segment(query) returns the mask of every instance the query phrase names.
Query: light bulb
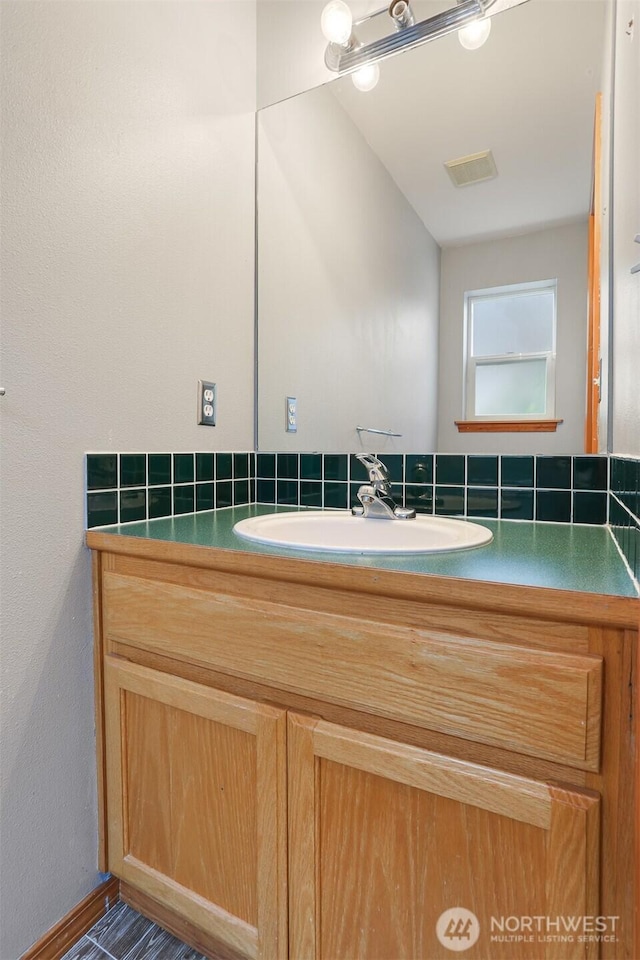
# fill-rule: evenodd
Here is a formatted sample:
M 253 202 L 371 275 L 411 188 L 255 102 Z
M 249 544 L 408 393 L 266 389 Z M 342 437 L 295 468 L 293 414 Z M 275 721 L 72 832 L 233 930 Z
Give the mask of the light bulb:
M 321 17 L 321 27 L 324 37 L 329 41 L 343 46 L 347 44 L 351 36 L 353 19 L 350 9 L 343 0 L 330 0 L 323 10 Z
M 472 50 L 477 49 L 484 44 L 488 37 L 491 29 L 491 18 L 485 18 L 474 21 L 458 31 L 458 37 L 461 44 L 465 49 Z
M 362 92 L 367 92 L 371 90 L 377 85 L 380 74 L 380 70 L 377 63 L 369 63 L 360 68 L 352 74 L 352 80 L 355 87 Z

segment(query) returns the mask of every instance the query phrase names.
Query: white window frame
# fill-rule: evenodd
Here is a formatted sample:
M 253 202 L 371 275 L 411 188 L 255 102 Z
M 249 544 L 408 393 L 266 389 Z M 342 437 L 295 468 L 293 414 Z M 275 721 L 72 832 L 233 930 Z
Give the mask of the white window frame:
M 505 285 L 465 292 L 464 301 L 464 406 L 466 419 L 474 421 L 537 421 L 555 418 L 555 391 L 557 312 L 557 279 L 537 281 Z M 472 341 L 472 303 L 485 299 L 496 299 L 502 296 L 509 297 L 530 295 L 532 291 L 538 292 L 552 290 L 554 294 L 553 303 L 553 350 L 546 352 L 528 353 L 518 354 L 508 353 L 491 356 L 473 357 L 471 353 Z M 544 413 L 528 414 L 505 414 L 475 415 L 475 403 L 476 371 L 479 366 L 491 364 L 520 362 L 544 358 L 546 362 L 546 408 Z

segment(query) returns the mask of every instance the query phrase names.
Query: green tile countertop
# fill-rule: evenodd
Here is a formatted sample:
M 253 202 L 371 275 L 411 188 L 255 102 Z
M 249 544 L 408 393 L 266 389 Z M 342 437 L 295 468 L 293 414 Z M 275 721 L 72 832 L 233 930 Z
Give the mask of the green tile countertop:
M 171 542 L 255 554 L 295 558 L 300 560 L 396 571 L 485 582 L 547 588 L 623 597 L 638 597 L 638 592 L 607 527 L 522 521 L 479 520 L 475 521 L 492 530 L 494 538 L 489 545 L 473 549 L 436 554 L 398 555 L 363 555 L 301 551 L 258 544 L 237 537 L 233 531 L 234 523 L 247 517 L 306 508 L 254 504 L 154 520 L 93 529 L 89 532 Z

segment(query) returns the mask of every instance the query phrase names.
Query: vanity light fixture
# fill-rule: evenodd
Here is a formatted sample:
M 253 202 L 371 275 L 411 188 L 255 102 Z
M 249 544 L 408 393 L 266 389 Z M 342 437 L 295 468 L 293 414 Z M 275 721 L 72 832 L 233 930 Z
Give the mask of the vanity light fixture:
M 460 0 L 455 6 L 416 23 L 408 0 L 391 0 L 391 4 L 355 22 L 348 6 L 343 0 L 331 0 L 324 8 L 321 18 L 321 27 L 328 44 L 325 53 L 325 64 L 331 71 L 339 73 L 354 73 L 366 65 L 374 64 L 387 57 L 458 30 L 462 45 L 467 45 L 462 36 L 463 29 L 477 23 L 485 33 L 483 40 L 469 41 L 477 47 L 485 40 L 491 26 L 487 13 L 497 0 Z M 354 29 L 382 14 L 388 14 L 393 29 L 387 35 L 368 43 L 358 43 Z
M 458 37 L 459 41 L 464 48 L 468 50 L 475 50 L 482 46 L 486 41 L 489 35 L 491 28 L 491 19 L 487 17 L 474 21 L 458 31 Z
M 367 92 L 373 89 L 378 83 L 380 75 L 380 69 L 377 63 L 369 63 L 361 67 L 352 74 L 352 81 L 355 87 L 362 92 Z

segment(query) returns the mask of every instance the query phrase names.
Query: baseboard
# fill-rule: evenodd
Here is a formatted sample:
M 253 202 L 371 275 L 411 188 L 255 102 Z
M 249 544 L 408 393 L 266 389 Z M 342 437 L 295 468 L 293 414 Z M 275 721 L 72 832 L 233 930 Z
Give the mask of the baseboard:
M 118 878 L 112 877 L 94 890 L 78 904 L 27 951 L 23 954 L 20 960 L 59 960 L 107 911 L 112 906 L 118 901 L 120 884 Z

